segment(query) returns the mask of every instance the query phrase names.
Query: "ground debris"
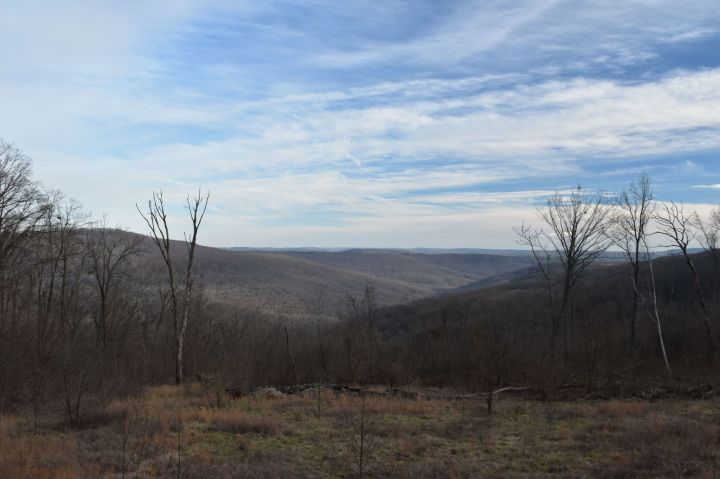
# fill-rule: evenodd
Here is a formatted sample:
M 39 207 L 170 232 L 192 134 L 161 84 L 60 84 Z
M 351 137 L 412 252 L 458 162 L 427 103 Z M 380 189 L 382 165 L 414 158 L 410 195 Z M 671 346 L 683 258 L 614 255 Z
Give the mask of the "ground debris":
M 711 384 L 708 383 L 699 385 L 686 387 L 675 387 L 671 386 L 659 387 L 653 387 L 648 390 L 640 392 L 637 396 L 642 399 L 648 400 L 669 399 L 694 399 L 696 400 L 711 399 L 717 394 L 714 388 Z

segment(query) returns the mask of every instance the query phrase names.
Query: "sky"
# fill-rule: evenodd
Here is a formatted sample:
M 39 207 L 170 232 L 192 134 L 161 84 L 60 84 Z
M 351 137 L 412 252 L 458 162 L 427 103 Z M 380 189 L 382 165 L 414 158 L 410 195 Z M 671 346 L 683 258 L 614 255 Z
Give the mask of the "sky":
M 549 194 L 579 185 L 592 191 L 617 192 L 644 171 L 653 178 L 657 199 L 681 201 L 703 212 L 720 202 L 720 10 L 716 0 L 645 0 L 325 1 L 135 0 L 3 1 L 0 17 L 0 136 L 32 157 L 36 179 L 78 200 L 96 218 L 107 215 L 107 222 L 142 233 L 145 227 L 136 209 L 158 190 L 164 191 L 174 235 L 180 238 L 189 221 L 181 205 L 200 188 L 212 194 L 199 242 L 215 246 L 286 247 L 517 247 L 513 226 L 533 219 Z

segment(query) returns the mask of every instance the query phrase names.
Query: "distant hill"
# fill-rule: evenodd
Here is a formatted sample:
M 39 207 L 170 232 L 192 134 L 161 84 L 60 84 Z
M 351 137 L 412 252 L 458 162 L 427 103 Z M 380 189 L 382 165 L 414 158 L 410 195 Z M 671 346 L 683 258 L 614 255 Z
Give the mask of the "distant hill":
M 380 307 L 413 302 L 425 298 L 431 303 L 436 295 L 457 293 L 463 295 L 479 290 L 489 290 L 482 294 L 503 294 L 498 288 L 532 288 L 537 275 L 532 258 L 526 250 L 505 250 L 500 254 L 469 252 L 491 250 L 391 249 L 366 249 L 330 250 L 319 248 L 257 250 L 240 248 L 218 248 L 199 246 L 195 267 L 197 283 L 210 300 L 232 305 L 278 313 L 332 316 L 343 306 L 348 295 L 360 296 L 367 285 L 374 286 L 376 301 Z M 155 247 L 149 237 L 131 233 L 115 232 L 140 239 L 142 252 L 134 261 L 138 280 L 162 283 L 165 272 Z M 616 265 L 623 257 L 618 253 L 607 253 L 599 265 Z M 180 259 L 186 254 L 183 242 L 173 242 L 174 257 Z
M 197 270 L 214 298 L 226 302 L 249 302 L 261 307 L 286 308 L 297 310 L 314 311 L 320 308 L 328 312 L 338 308 L 349 294 L 360 295 L 366 285 L 373 285 L 379 305 L 403 303 L 449 290 L 493 276 L 527 268 L 530 258 L 477 254 L 420 254 L 399 250 L 352 250 L 336 252 L 312 251 L 267 252 L 235 251 L 202 247 L 198 252 Z
M 547 294 L 544 281 L 535 266 L 522 269 L 516 269 L 467 284 L 441 295 L 423 298 L 405 304 L 388 306 L 380 312 L 380 328 L 391 335 L 423 331 L 435 324 L 445 311 L 452 317 L 459 313 L 469 321 L 476 315 L 489 311 L 507 311 L 506 316 L 514 321 L 525 321 L 525 317 L 517 311 L 542 310 L 547 307 Z M 589 268 L 577 289 L 578 307 L 579 311 L 605 308 L 615 311 L 614 315 L 602 318 L 610 324 L 622 312 L 616 308 L 628 308 L 631 303 L 632 287 L 625 265 L 615 261 L 600 261 Z M 654 261 L 655 276 L 658 300 L 661 305 L 674 304 L 674 308 L 697 309 L 697 297 L 692 285 L 692 279 L 683 257 L 672 253 L 660 253 Z M 694 262 L 701 276 L 705 296 L 709 304 L 715 305 L 712 263 L 707 253 L 693 253 Z M 652 328 L 652 323 L 646 320 L 643 311 L 642 326 Z M 462 334 L 467 324 L 458 326 L 458 333 Z
M 349 294 L 359 296 L 368 284 L 375 288 L 377 302 L 382 305 L 401 303 L 433 294 L 435 285 L 405 280 L 401 277 L 383 277 L 371 275 L 359 270 L 345 269 L 286 254 L 228 251 L 220 249 L 203 247 L 198 250 L 197 270 L 202 281 L 214 299 L 230 303 L 242 303 L 263 309 L 272 309 L 278 312 L 288 312 L 325 310 L 326 314 L 334 312 Z
M 197 285 L 210 300 L 269 312 L 299 315 L 305 314 L 331 316 L 344 306 L 347 295 L 361 296 L 365 287 L 370 284 L 374 289 L 376 301 L 381 306 L 404 303 L 444 292 L 497 275 L 527 268 L 531 262 L 528 256 L 457 253 L 442 253 L 424 254 L 401 250 L 354 249 L 335 252 L 311 249 L 287 251 L 256 251 L 198 246 L 195 267 Z M 134 261 L 134 269 L 139 281 L 163 284 L 164 270 L 155 246 L 149 237 L 121 232 L 115 232 L 139 239 L 142 252 Z M 175 260 L 182 260 L 187 253 L 182 242 L 176 241 L 171 244 Z

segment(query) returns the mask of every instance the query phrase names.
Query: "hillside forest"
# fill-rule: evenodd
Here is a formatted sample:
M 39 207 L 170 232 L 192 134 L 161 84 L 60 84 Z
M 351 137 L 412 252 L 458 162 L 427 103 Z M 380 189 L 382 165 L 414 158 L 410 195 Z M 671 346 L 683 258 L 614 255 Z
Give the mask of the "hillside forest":
M 388 250 L 264 252 L 201 247 L 205 211 L 212 195 L 200 191 L 187 197 L 185 225 L 185 240 L 170 239 L 166 201 L 161 192 L 138 199 L 137 208 L 148 228 L 143 234 L 132 233 L 89 217 L 75 200 L 34 180 L 30 159 L 10 143 L 0 144 L 0 411 L 29 411 L 36 417 L 58 412 L 72 425 L 116 398 L 134 393 L 144 386 L 186 382 L 211 377 L 229 389 L 245 392 L 264 385 L 279 386 L 312 383 L 438 387 L 490 392 L 506 387 L 530 388 L 542 395 L 622 394 L 652 384 L 693 386 L 717 381 L 720 356 L 720 208 L 704 218 L 681 204 L 655 200 L 651 178 L 644 174 L 614 194 L 590 192 L 580 187 L 553 195 L 526 224 L 516 226 L 516 237 L 523 251 L 505 254 L 421 253 Z

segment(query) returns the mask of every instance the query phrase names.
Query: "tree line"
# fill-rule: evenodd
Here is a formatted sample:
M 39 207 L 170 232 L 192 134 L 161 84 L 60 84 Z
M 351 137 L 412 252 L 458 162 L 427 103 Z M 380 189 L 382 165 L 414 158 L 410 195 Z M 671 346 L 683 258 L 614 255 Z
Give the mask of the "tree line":
M 580 187 L 552 194 L 538 211 L 534 223 L 524 223 L 515 228 L 518 243 L 526 247 L 534 260 L 533 272 L 509 284 L 485 290 L 420 301 L 413 306 L 399 306 L 386 309 L 380 322 L 394 340 L 408 377 L 441 385 L 461 384 L 491 390 L 514 384 L 530 385 L 542 391 L 613 389 L 633 385 L 694 383 L 718 381 L 717 347 L 720 310 L 719 240 L 720 236 L 720 207 L 716 207 L 705 217 L 680 203 L 656 200 L 650 176 L 643 174 L 619 193 L 592 192 Z
M 716 379 L 720 277 L 720 209 L 706 219 L 676 203 L 656 202 L 649 177 L 644 175 L 618 195 L 592 194 L 581 188 L 553 195 L 539 211 L 539 226 L 518 226 L 518 239 L 533 255 L 537 272 L 514 287 L 444 296 L 389 308 L 378 308 L 373 287 L 349 294 L 341 307 L 316 300 L 315 314 L 299 322 L 293 313 L 259 311 L 246 305 L 214 302 L 201 279 L 195 277 L 197 243 L 210 196 L 199 192 L 185 203 L 189 232 L 183 241 L 171 241 L 165 199 L 158 191 L 138 211 L 147 226 L 147 237 L 108 227 L 106 219 L 92 220 L 75 201 L 34 181 L 30 159 L 14 146 L 0 141 L 0 410 L 31 409 L 37 418 L 49 412 L 63 413 L 71 424 L 78 424 L 86 412 L 146 385 L 212 377 L 216 383 L 246 389 L 260 385 L 317 382 L 404 384 L 410 383 L 481 389 L 526 383 L 548 390 L 572 383 L 597 388 L 614 373 L 656 378 Z M 600 260 L 612 250 L 622 251 L 625 267 Z M 683 261 L 681 271 L 675 257 L 660 258 L 654 250 L 671 246 Z M 706 254 L 694 254 L 693 246 L 701 246 Z

